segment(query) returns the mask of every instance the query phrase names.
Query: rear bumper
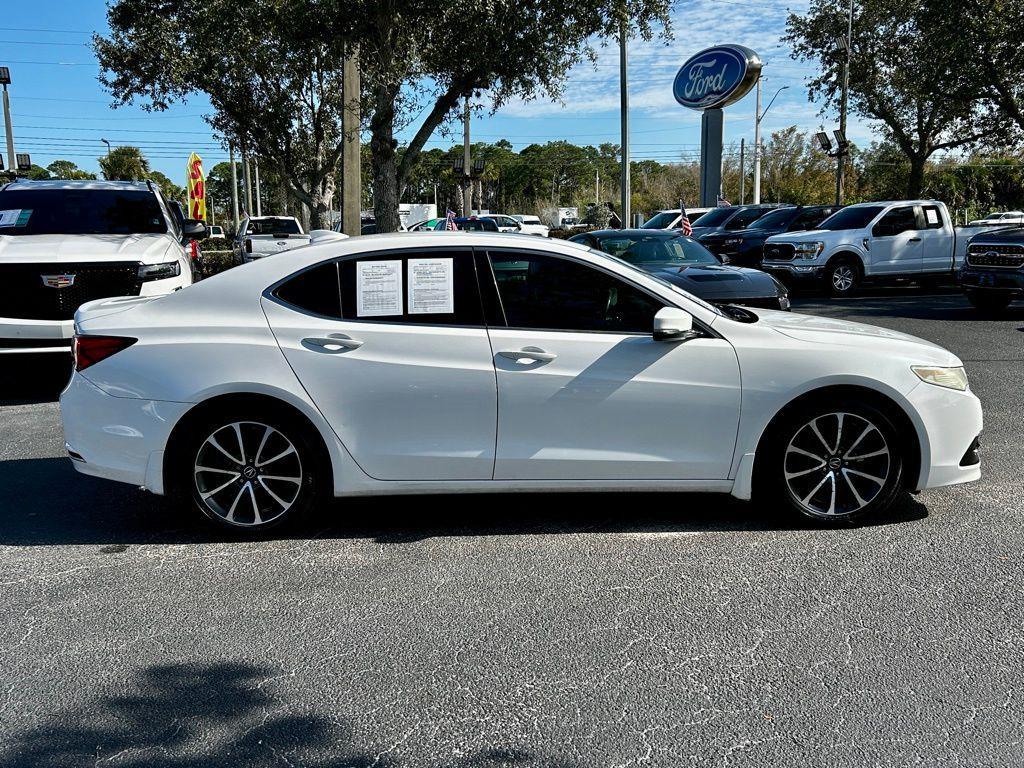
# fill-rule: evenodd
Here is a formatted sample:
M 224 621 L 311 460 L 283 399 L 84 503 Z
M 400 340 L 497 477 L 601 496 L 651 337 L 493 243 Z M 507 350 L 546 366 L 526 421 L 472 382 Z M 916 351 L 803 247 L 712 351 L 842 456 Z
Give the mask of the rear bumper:
M 59 399 L 66 446 L 76 470 L 84 474 L 145 487 L 155 493 L 163 493 L 163 452 L 171 430 L 191 404 L 117 397 L 106 394 L 81 374 L 75 373 Z

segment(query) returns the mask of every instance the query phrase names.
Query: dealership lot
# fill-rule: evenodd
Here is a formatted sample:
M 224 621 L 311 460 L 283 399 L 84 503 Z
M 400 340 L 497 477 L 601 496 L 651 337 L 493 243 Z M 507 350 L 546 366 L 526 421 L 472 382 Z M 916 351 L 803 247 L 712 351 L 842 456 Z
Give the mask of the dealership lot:
M 519 495 L 344 501 L 287 535 L 256 542 L 234 541 L 138 490 L 77 475 L 63 455 L 55 367 L 0 359 L 0 759 L 2 765 L 156 765 L 215 764 L 351 766 L 859 765 L 1016 764 L 1024 741 L 1020 685 L 1024 620 L 1021 512 L 1024 308 L 1012 308 L 1001 320 L 983 320 L 959 293 L 887 288 L 845 301 L 800 299 L 794 309 L 880 325 L 928 338 L 960 355 L 985 408 L 984 478 L 976 484 L 924 492 L 859 529 L 821 530 L 726 498 L 664 494 Z

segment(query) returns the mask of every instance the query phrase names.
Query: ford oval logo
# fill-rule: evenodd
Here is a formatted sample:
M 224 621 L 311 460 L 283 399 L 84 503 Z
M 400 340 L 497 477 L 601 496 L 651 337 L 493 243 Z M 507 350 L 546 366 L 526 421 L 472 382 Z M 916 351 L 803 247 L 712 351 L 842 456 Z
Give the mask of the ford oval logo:
M 741 99 L 756 82 L 760 74 L 762 63 L 758 55 L 751 49 L 738 45 L 722 45 L 706 49 L 687 60 L 678 71 L 673 84 L 673 92 L 677 102 L 686 107 L 697 110 L 701 110 L 724 107 Z

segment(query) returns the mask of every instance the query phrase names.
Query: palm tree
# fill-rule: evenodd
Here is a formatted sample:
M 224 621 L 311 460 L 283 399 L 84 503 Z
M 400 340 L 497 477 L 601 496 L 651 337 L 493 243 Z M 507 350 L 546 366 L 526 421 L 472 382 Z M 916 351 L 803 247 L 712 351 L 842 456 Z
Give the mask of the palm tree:
M 98 158 L 101 169 L 105 179 L 110 180 L 139 181 L 146 179 L 150 173 L 149 163 L 139 148 L 130 146 L 121 146 L 114 149 L 106 156 Z

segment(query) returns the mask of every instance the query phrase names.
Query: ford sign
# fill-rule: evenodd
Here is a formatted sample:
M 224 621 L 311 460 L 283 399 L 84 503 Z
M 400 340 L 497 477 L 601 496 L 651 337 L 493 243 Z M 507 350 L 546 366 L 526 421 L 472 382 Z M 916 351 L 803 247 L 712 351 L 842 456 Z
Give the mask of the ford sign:
M 762 63 L 756 52 L 741 45 L 722 45 L 703 50 L 684 63 L 676 75 L 673 86 L 674 97 L 682 106 L 697 110 L 703 110 L 724 107 L 741 99 L 756 82 L 760 74 Z

